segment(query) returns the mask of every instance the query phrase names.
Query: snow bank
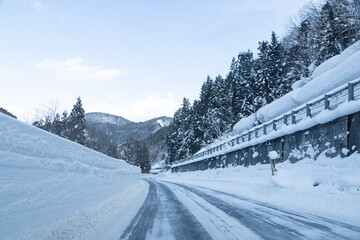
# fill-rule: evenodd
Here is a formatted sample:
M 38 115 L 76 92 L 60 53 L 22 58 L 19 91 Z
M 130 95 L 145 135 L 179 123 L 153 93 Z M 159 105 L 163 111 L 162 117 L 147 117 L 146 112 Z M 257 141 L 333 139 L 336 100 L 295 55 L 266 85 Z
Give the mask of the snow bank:
M 0 224 L 0 239 L 14 239 L 18 238 L 25 239 L 70 239 L 82 237 L 90 232 L 114 213 L 126 207 L 121 204 L 131 194 L 125 193 L 134 186 L 138 189 L 142 189 L 142 193 L 135 191 L 132 196 L 133 199 L 141 199 L 146 196 L 147 186 L 140 181 L 140 169 L 129 165 L 124 161 L 111 158 L 82 146 L 16 120 L 0 113 Z
M 283 114 L 301 105 L 338 87 L 355 79 L 360 77 L 360 40 L 348 48 L 342 53 L 329 59 L 316 68 L 310 78 L 301 80 L 293 86 L 297 88 L 282 97 L 267 105 L 258 110 L 255 114 L 241 120 L 234 126 L 233 130 L 239 132 L 247 130 L 253 127 L 256 120 L 263 123 Z
M 263 135 L 257 138 L 254 138 L 249 141 L 242 142 L 233 146 L 226 144 L 224 145 L 222 150 L 214 152 L 210 154 L 190 160 L 175 164 L 171 167 L 175 167 L 195 162 L 201 161 L 205 159 L 214 157 L 238 150 L 251 146 L 266 142 L 268 140 L 275 139 L 282 136 L 287 135 L 303 130 L 308 129 L 319 124 L 323 124 L 331 121 L 343 116 L 355 113 L 360 111 L 360 104 L 356 101 L 352 101 L 348 102 L 346 101 L 333 110 L 324 110 L 314 117 L 307 117 L 296 124 L 282 125 L 277 131 L 273 131 L 266 135 Z M 230 137 L 234 137 L 229 134 L 228 139 L 226 135 L 211 144 L 206 146 L 206 148 L 211 148 L 223 143 L 227 143 Z M 199 151 L 200 153 L 203 149 Z
M 319 156 L 316 161 L 308 158 L 293 164 L 289 161 L 284 162 L 276 165 L 277 171 L 275 176 L 271 176 L 271 169 L 269 164 L 258 164 L 254 166 L 245 167 L 241 166 L 206 170 L 202 171 L 179 173 L 168 173 L 157 176 L 164 181 L 180 182 L 227 192 L 235 194 L 282 207 L 286 207 L 295 211 L 303 211 L 346 221 L 350 223 L 360 225 L 360 154 L 357 152 L 345 158 L 338 157 L 332 158 L 326 157 L 324 153 Z

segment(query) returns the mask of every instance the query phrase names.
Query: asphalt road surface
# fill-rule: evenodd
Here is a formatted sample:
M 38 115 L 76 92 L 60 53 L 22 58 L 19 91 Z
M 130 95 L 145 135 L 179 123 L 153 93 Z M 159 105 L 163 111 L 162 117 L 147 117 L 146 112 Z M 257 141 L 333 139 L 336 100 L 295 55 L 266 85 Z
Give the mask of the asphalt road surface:
M 119 239 L 179 239 L 183 240 L 194 239 L 198 240 L 203 239 L 300 239 L 360 239 L 360 228 L 356 226 L 310 214 L 301 213 L 279 208 L 266 203 L 256 201 L 236 195 L 204 188 L 150 179 L 146 179 L 149 184 L 149 192 L 145 201 L 122 235 Z

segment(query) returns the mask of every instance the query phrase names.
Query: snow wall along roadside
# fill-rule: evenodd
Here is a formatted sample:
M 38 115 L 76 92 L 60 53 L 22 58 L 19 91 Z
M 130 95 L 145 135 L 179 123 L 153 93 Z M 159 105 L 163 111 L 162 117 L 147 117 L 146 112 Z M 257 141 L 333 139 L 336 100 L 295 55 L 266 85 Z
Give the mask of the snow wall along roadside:
M 0 113 L 0 239 L 20 239 L 71 238 L 83 236 L 110 213 L 109 206 L 116 206 L 124 196 L 120 194 L 140 182 L 140 168 L 129 165 L 123 160 L 114 159 L 67 140 L 26 124 Z
M 221 168 L 241 165 L 245 166 L 260 164 L 269 164 L 268 153 L 266 142 L 266 138 L 270 138 L 270 142 L 272 149 L 278 153 L 278 157 L 277 161 L 281 162 L 289 159 L 292 163 L 308 157 L 315 159 L 323 152 L 329 157 L 340 156 L 346 156 L 360 149 L 360 101 L 345 102 L 333 111 L 328 110 L 324 111 L 314 118 L 308 118 L 295 125 L 284 126 L 272 136 L 266 136 L 249 142 L 246 147 L 239 146 L 226 149 L 222 152 L 205 158 L 178 164 L 171 167 L 172 172 L 181 172 L 203 170 L 211 168 Z

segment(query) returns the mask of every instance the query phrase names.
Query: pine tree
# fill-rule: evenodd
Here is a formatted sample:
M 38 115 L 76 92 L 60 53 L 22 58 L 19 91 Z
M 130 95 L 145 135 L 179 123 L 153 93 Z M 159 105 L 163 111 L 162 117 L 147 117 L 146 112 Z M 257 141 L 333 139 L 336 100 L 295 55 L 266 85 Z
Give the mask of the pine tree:
M 81 98 L 79 97 L 78 96 L 76 104 L 74 105 L 72 110 L 69 116 L 68 122 L 69 132 L 69 140 L 76 142 L 80 144 L 84 145 L 86 140 L 85 137 L 85 111 L 82 106 Z
M 283 47 L 281 43 L 275 33 L 276 32 L 272 32 L 270 45 L 269 58 L 269 66 L 271 81 L 271 85 L 270 89 L 274 92 L 274 97 L 275 99 L 279 98 L 291 90 L 291 84 L 285 77 L 285 69 L 286 64 L 285 59 L 285 52 Z
M 215 78 L 214 85 L 214 90 L 213 97 L 211 100 L 211 113 L 213 113 L 209 117 L 213 119 L 216 126 L 212 129 L 217 129 L 218 132 L 214 134 L 219 137 L 222 133 L 231 131 L 232 127 L 232 122 L 233 118 L 232 113 L 232 101 L 231 94 L 232 94 L 231 90 L 230 83 L 220 76 L 220 75 Z
M 199 114 L 201 117 L 199 120 L 199 124 L 201 124 L 201 129 L 203 129 L 203 141 L 207 144 L 212 143 L 216 137 L 218 132 L 215 128 L 214 130 L 214 125 L 212 115 L 214 110 L 214 103 L 213 98 L 215 94 L 214 81 L 209 77 L 211 76 L 207 76 L 207 80 L 203 83 L 200 94 L 200 100 L 199 104 L 196 108 L 200 111 Z
M 205 82 L 203 83 L 200 94 L 200 101 L 204 112 L 206 112 L 210 107 L 211 99 L 213 96 L 213 90 L 214 86 L 213 80 L 209 77 L 211 76 L 207 76 L 207 78 Z
M 190 130 L 191 128 L 192 133 L 190 141 L 191 142 L 190 147 L 190 153 L 193 154 L 197 152 L 201 149 L 201 147 L 205 146 L 204 137 L 205 130 L 204 128 L 204 124 L 202 120 L 203 119 L 202 112 L 202 107 L 199 100 L 195 100 L 193 104 L 191 116 L 192 116 L 191 121 Z
M 289 82 L 291 84 L 298 80 L 299 80 L 303 77 L 309 77 L 310 75 L 311 56 L 310 51 L 310 41 L 309 37 L 310 31 L 310 24 L 308 19 L 304 19 L 299 26 L 295 26 L 291 33 L 291 38 L 287 37 L 285 40 L 285 44 L 287 44 L 287 47 L 285 60 L 286 64 L 285 68 L 286 78 Z
M 117 145 L 113 143 L 109 144 L 107 148 L 106 155 L 107 155 L 114 158 L 118 158 L 118 156 Z
M 136 142 L 135 148 L 135 152 L 136 164 L 140 166 L 142 174 L 143 173 L 149 173 L 149 172 L 151 168 L 151 163 L 149 157 L 149 150 L 142 144 L 140 142 Z
M 60 135 L 58 135 L 64 138 L 69 139 L 69 128 L 68 130 L 69 125 L 68 122 L 69 124 L 69 119 L 68 112 L 66 111 L 64 111 L 61 117 L 60 130 L 61 128 L 60 133 Z
M 56 113 L 55 117 L 51 125 L 51 132 L 56 135 L 60 136 L 61 134 L 62 128 L 62 124 L 60 114 Z
M 317 58 L 316 65 L 319 65 L 327 59 L 340 53 L 339 45 L 337 43 L 337 33 L 335 28 L 336 22 L 336 18 L 335 18 L 333 6 L 327 1 L 322 7 L 319 18 L 320 23 L 319 26 L 320 27 L 318 45 L 319 54 Z
M 191 121 L 192 123 L 191 114 L 192 112 L 189 100 L 187 98 L 183 98 L 183 103 L 181 108 L 175 112 L 174 117 L 171 124 L 170 123 L 171 132 L 167 139 L 167 143 L 168 161 L 169 164 L 173 162 L 181 159 L 190 155 L 190 150 L 192 142 L 192 136 Z
M 256 96 L 254 99 L 255 104 L 257 109 L 265 105 L 270 103 L 276 99 L 282 96 L 291 90 L 291 83 L 284 77 L 286 76 L 285 69 L 286 65 L 284 55 L 285 57 L 285 52 L 274 31 L 273 33 L 272 31 L 271 42 L 263 41 L 259 43 L 259 57 L 257 60 L 257 71 L 255 87 L 256 92 Z
M 255 108 L 253 104 L 254 97 L 255 91 L 255 68 L 253 56 L 253 53 L 248 50 L 247 52 L 242 52 L 238 54 L 237 60 L 233 59 L 230 69 L 230 72 L 225 80 L 230 83 L 230 92 L 229 97 L 232 103 L 232 111 L 233 119 L 232 124 L 234 124 L 242 118 L 250 115 L 255 112 Z
M 258 58 L 256 62 L 257 74 L 256 73 L 255 89 L 256 91 L 254 99 L 254 104 L 257 109 L 271 102 L 275 99 L 275 96 L 271 88 L 272 88 L 271 84 L 272 84 L 270 61 L 269 57 L 270 53 L 270 47 L 268 41 L 263 41 L 259 43 L 258 51 L 259 50 Z

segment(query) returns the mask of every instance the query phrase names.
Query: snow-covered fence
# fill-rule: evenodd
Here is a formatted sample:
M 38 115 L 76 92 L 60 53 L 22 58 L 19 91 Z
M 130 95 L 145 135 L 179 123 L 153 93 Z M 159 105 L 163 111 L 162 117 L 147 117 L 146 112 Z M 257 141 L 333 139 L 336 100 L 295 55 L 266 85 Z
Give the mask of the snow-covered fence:
M 243 132 L 232 139 L 226 142 L 186 158 L 180 160 L 175 163 L 176 164 L 184 162 L 191 161 L 208 156 L 213 155 L 218 152 L 221 153 L 225 148 L 230 147 L 250 141 L 256 138 L 259 138 L 279 130 L 284 126 L 297 124 L 307 118 L 311 118 L 316 116 L 325 110 L 331 111 L 337 108 L 338 106 L 347 101 L 360 101 L 360 79 L 349 83 L 326 94 L 297 108 L 274 119 Z

